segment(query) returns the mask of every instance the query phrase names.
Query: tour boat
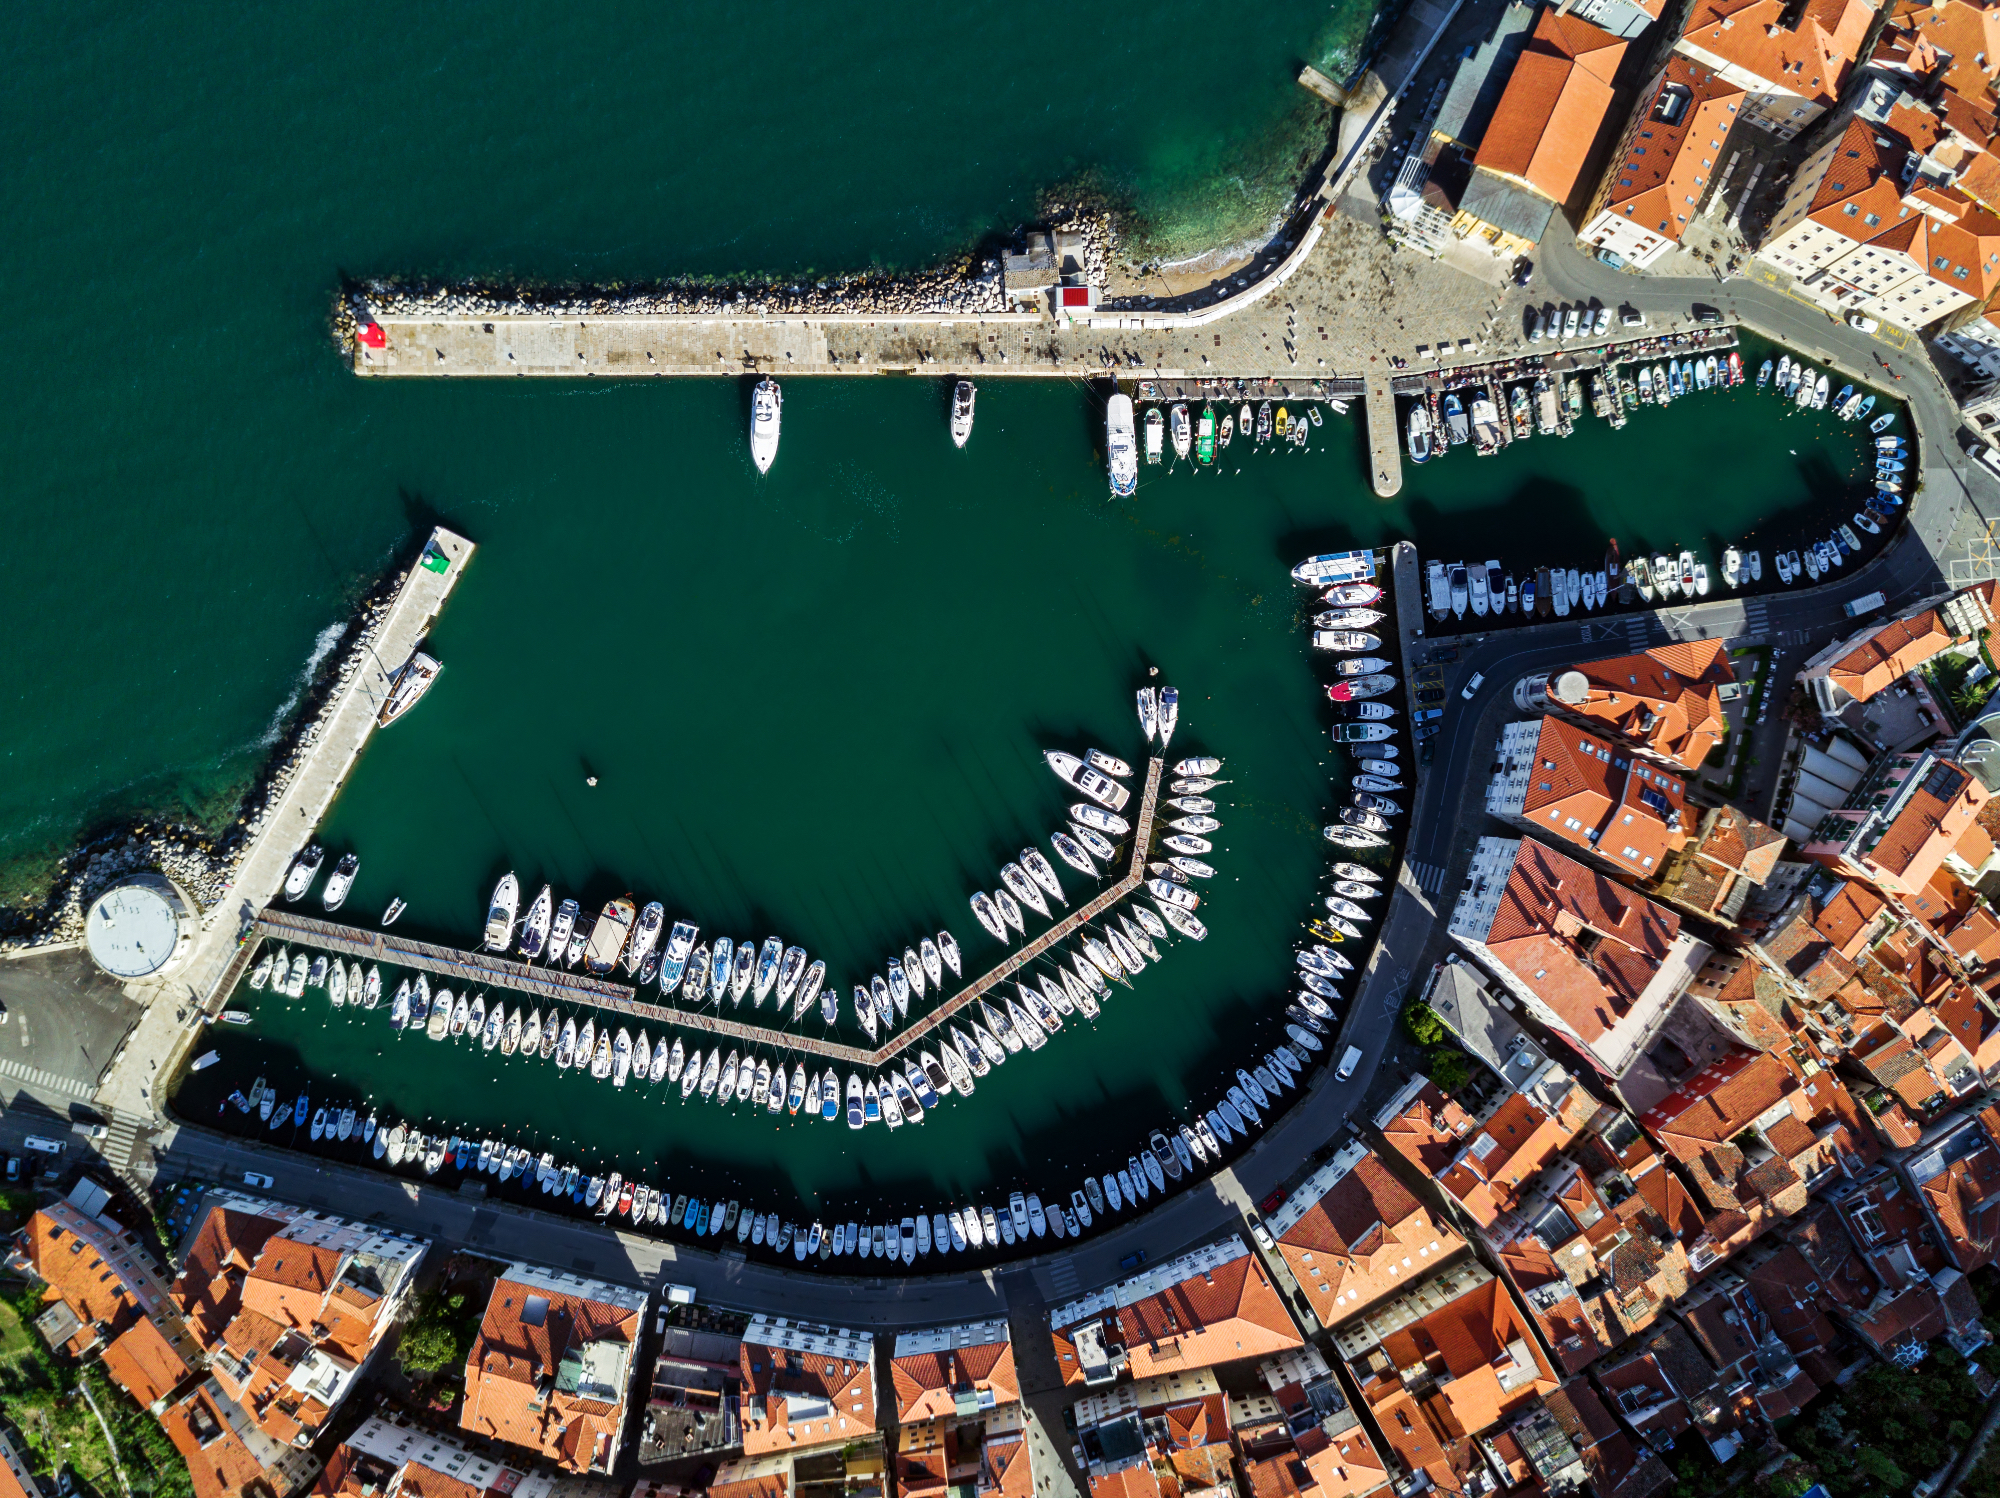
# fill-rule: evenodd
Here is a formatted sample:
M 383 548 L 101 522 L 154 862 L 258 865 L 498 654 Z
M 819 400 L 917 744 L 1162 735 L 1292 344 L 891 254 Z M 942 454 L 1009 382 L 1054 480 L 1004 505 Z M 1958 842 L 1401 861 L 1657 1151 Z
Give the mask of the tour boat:
M 1110 489 L 1115 496 L 1128 496 L 1135 492 L 1137 475 L 1137 455 L 1133 424 L 1133 407 L 1130 397 L 1116 392 L 1108 399 L 1106 412 L 1107 460 Z
M 487 951 L 504 952 L 511 943 L 512 933 L 518 912 L 520 890 L 516 875 L 510 871 L 500 879 L 490 900 L 482 944 Z
M 418 650 L 396 673 L 378 719 L 378 725 L 386 727 L 413 707 L 427 692 L 441 670 L 441 665 L 436 659 Z
M 341 858 L 321 894 L 323 906 L 329 913 L 340 908 L 348 894 L 358 868 L 358 855 L 350 851 Z
M 974 420 L 975 388 L 971 380 L 959 380 L 955 386 L 950 423 L 950 435 L 955 446 L 962 449 L 971 435 Z
M 294 901 L 303 897 L 323 863 L 324 850 L 316 845 L 309 845 L 298 856 L 287 875 L 284 886 L 284 899 Z
M 781 388 L 775 380 L 766 377 L 754 388 L 750 436 L 750 448 L 752 459 L 760 473 L 767 473 L 775 458 L 780 438 L 782 395 Z

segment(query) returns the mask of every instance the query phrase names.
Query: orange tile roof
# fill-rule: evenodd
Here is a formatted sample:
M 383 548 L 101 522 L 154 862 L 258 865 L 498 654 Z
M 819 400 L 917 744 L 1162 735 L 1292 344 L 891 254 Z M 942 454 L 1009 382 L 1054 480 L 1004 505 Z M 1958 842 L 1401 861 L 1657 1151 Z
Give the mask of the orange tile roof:
M 1641 1125 L 1676 1159 L 1695 1161 L 1731 1139 L 1798 1088 L 1794 1078 L 1774 1053 L 1737 1053 L 1711 1064 L 1641 1116 Z
M 187 1355 L 149 1319 L 139 1318 L 111 1341 L 101 1354 L 105 1371 L 144 1408 L 171 1394 L 196 1372 Z
M 1484 1228 L 1519 1205 L 1526 1184 L 1538 1177 L 1561 1148 L 1573 1139 L 1590 1114 L 1581 1117 L 1552 1115 L 1526 1094 L 1510 1094 L 1469 1139 L 1449 1168 L 1436 1177 L 1438 1186 Z M 1592 1101 L 1588 1113 L 1596 1112 Z
M 1462 1107 L 1426 1079 L 1398 1115 L 1377 1123 L 1387 1144 L 1430 1177 L 1445 1169 L 1458 1152 L 1458 1142 L 1474 1131 L 1475 1123 Z
M 1020 1432 L 987 1436 L 981 1448 L 981 1493 L 995 1498 L 1032 1498 L 1035 1486 L 1029 1446 Z
M 1697 0 L 1683 33 L 1684 41 L 1711 57 L 1828 108 L 1835 103 L 1858 55 L 1876 11 L 1870 0 L 1811 0 L 1792 28 L 1780 25 L 1788 7 L 1783 0 Z
M 1524 838 L 1483 944 L 1494 959 L 1515 973 L 1588 1046 L 1603 1038 L 1632 1010 L 1681 932 L 1679 915 L 1535 840 Z
M 1579 728 L 1565 718 L 1550 715 L 1542 718 L 1520 814 L 1540 835 L 1560 839 L 1593 852 L 1639 879 L 1658 872 L 1668 853 L 1687 844 L 1691 819 L 1686 807 L 1684 778 L 1637 757 L 1626 746 Z
M 1894 682 L 1950 647 L 1956 639 L 1936 609 L 1928 608 L 1911 615 L 1888 622 L 1855 643 L 1845 654 L 1825 666 L 1827 679 L 1856 701 L 1864 702 L 1892 686 Z M 1858 130 L 1873 148 L 1873 131 L 1865 121 L 1856 120 L 1850 130 L 1850 137 Z
M 1246 1253 L 1205 1272 L 1194 1274 L 1116 1311 L 1133 1378 L 1210 1367 L 1244 1358 L 1265 1356 L 1303 1345 L 1303 1340 L 1257 1255 Z
M 1524 182 L 1560 205 L 1568 200 L 1609 114 L 1617 71 L 1628 43 L 1575 16 L 1547 8 L 1539 15 L 1476 153 L 1475 164 Z
M 1384 1487 L 1388 1481 L 1384 1462 L 1359 1424 L 1331 1438 L 1316 1426 L 1299 1436 L 1294 1450 L 1258 1460 L 1244 1459 L 1242 1466 L 1252 1498 L 1361 1498 Z
M 1335 1325 L 1410 1283 L 1413 1275 L 1401 1268 L 1404 1257 L 1429 1270 L 1464 1249 L 1466 1241 L 1437 1220 L 1370 1152 L 1336 1182 L 1275 1240 L 1279 1251 L 1323 1326 Z
M 566 1357 L 594 1343 L 623 1344 L 627 1360 L 635 1354 L 642 1316 L 640 1311 L 607 1304 L 502 1276 L 495 1284 L 465 1367 L 465 1397 L 458 1422 L 463 1429 L 537 1451 L 570 1472 L 609 1471 L 623 1417 L 623 1392 L 616 1403 L 559 1388 L 555 1379 Z
M 954 1387 L 962 1385 L 990 1391 L 998 1404 L 1018 1402 L 1021 1393 L 1011 1343 L 1004 1340 L 971 1347 L 905 1355 L 891 1360 L 891 1372 L 899 1422 L 944 1418 L 955 1413 Z
M 1561 710 L 1591 720 L 1632 743 L 1688 770 L 1699 766 L 1725 730 L 1718 687 L 1736 680 L 1724 643 L 1716 640 L 1669 643 L 1636 654 L 1583 663 L 1565 669 L 1583 675 L 1587 694 L 1581 704 L 1554 702 Z M 1681 137 L 1712 125 L 1703 112 L 1720 105 L 1696 104 L 1676 129 L 1656 128 L 1654 141 L 1642 148 L 1657 162 Z M 1677 56 L 1667 67 L 1670 81 L 1688 66 Z
M 1677 243 L 1718 165 L 1719 148 L 1734 122 L 1744 91 L 1677 53 L 1671 57 L 1641 106 L 1645 118 L 1637 123 L 1622 154 L 1607 165 L 1602 208 Z M 1718 710 L 1713 731 L 1686 736 L 1676 749 L 1660 751 L 1689 769 L 1699 764 L 1722 729 Z M 1670 123 L 1662 117 L 1668 97 L 1686 98 L 1678 117 Z
M 268 1498 L 273 1491 L 281 1495 L 291 1486 L 264 1467 L 222 1416 L 221 1409 L 205 1387 L 198 1386 L 161 1417 L 162 1426 L 185 1460 L 197 1498 Z
M 745 1340 L 740 1355 L 743 1439 L 746 1456 L 796 1449 L 864 1434 L 876 1428 L 873 1364 L 812 1352 L 794 1351 Z M 805 1417 L 790 1407 L 795 1402 L 802 1411 L 809 1401 L 824 1412 Z M 760 1400 L 765 1410 L 761 1420 L 755 1410 Z

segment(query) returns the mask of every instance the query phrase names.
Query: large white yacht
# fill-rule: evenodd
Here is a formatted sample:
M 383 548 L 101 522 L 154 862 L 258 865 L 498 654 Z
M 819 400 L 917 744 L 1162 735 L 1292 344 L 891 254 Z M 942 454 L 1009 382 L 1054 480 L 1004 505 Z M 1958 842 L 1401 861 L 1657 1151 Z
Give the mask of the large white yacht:
M 778 382 L 767 377 L 759 382 L 754 391 L 750 439 L 752 457 L 761 474 L 768 471 L 775 457 L 779 443 L 782 396 Z

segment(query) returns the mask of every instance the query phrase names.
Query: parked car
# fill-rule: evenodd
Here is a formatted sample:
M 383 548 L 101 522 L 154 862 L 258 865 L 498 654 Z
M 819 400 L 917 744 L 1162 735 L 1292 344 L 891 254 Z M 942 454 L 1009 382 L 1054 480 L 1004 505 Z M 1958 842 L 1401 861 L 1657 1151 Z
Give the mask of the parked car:
M 1442 703 L 1445 699 L 1445 694 L 1440 688 L 1432 687 L 1418 689 L 1415 695 L 1415 700 L 1420 703 L 1431 704 Z
M 1119 1265 L 1121 1270 L 1129 1272 L 1138 1269 L 1147 1261 L 1147 1255 L 1144 1249 L 1139 1249 L 1121 1258 Z
M 1862 332 L 1871 334 L 1877 331 L 1880 325 L 1878 320 L 1866 316 L 1857 311 L 1846 314 L 1846 320 L 1850 326 Z
M 1426 664 L 1434 664 L 1454 662 L 1458 659 L 1459 653 L 1457 647 L 1439 646 L 1430 650 Z
M 1710 325 L 1719 324 L 1722 320 L 1720 312 L 1714 307 L 1703 304 L 1695 304 L 1691 310 L 1694 321 L 1699 324 Z
M 1597 252 L 1596 257 L 1599 261 L 1614 269 L 1623 269 L 1627 263 L 1624 258 L 1607 248 L 1600 248 Z
M 1546 324 L 1545 314 L 1537 309 L 1530 314 L 1528 330 L 1528 337 L 1530 342 L 1539 342 L 1544 337 Z
M 1273 1212 L 1282 1204 L 1286 1197 L 1286 1192 L 1282 1188 L 1271 1191 L 1259 1204 L 1259 1211 L 1266 1213 Z
M 1612 315 L 1609 307 L 1599 307 L 1596 314 L 1594 330 L 1595 335 L 1601 337 L 1607 334 L 1610 328 Z
M 1533 261 L 1525 256 L 1517 257 L 1513 270 L 1513 282 L 1516 287 L 1524 288 L 1531 284 L 1535 269 Z
M 21 1177 L 21 1160 L 19 1156 L 11 1155 L 7 1157 L 5 1176 L 6 1180 L 11 1183 L 18 1182 Z
M 1483 673 L 1475 672 L 1462 691 L 1461 695 L 1466 700 L 1471 701 L 1483 685 L 1484 679 Z
M 262 1189 L 271 1189 L 274 1185 L 274 1181 L 271 1175 L 247 1171 L 243 1175 L 244 1184 Z
M 1259 1246 L 1267 1251 L 1275 1251 L 1274 1239 L 1261 1219 L 1253 1215 L 1248 1219 L 1252 1236 Z
M 1577 307 L 1571 306 L 1563 313 L 1562 335 L 1564 339 L 1574 338 L 1577 334 L 1580 314 Z
M 1977 461 L 1996 474 L 2000 474 L 2000 449 L 1991 444 L 1982 442 L 1976 445 L 1973 455 Z
M 1622 310 L 1620 316 L 1623 326 L 1630 328 L 1638 328 L 1646 326 L 1646 318 L 1644 313 L 1635 308 L 1628 306 Z

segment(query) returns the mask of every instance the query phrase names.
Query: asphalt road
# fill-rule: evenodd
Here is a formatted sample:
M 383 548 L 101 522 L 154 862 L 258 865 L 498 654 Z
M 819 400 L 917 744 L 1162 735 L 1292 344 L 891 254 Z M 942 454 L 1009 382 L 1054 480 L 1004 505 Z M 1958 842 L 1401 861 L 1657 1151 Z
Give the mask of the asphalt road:
M 0 1005 L 4 1005 L 5 1023 L 0 1025 L 0 1093 L 5 1109 L 71 1118 L 97 1117 L 89 1106 L 99 1081 L 144 1008 L 125 996 L 123 986 L 104 975 L 80 950 L 37 953 L 0 961 Z

